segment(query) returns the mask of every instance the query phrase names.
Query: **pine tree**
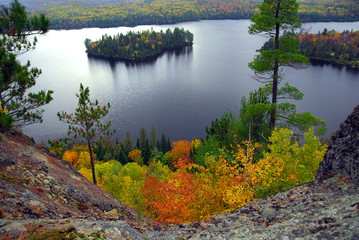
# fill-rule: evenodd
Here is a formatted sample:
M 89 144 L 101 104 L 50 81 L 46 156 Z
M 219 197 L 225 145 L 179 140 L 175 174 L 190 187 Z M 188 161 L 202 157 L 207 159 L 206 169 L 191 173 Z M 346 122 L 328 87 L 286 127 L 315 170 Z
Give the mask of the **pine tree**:
M 95 102 L 91 102 L 89 97 L 90 95 L 90 91 L 88 87 L 84 88 L 82 84 L 80 84 L 80 93 L 75 95 L 78 97 L 78 106 L 74 113 L 69 114 L 63 111 L 58 113 L 59 120 L 69 124 L 68 134 L 68 138 L 63 139 L 63 141 L 68 142 L 74 142 L 79 140 L 83 143 L 87 144 L 90 156 L 93 180 L 94 184 L 97 184 L 95 171 L 94 158 L 93 150 L 94 144 L 97 140 L 104 140 L 104 137 L 108 137 L 112 135 L 112 133 L 109 129 L 111 125 L 110 121 L 104 124 L 102 124 L 100 119 L 108 114 L 108 109 L 110 108 L 110 104 L 108 102 L 107 106 L 99 106 L 97 99 Z
M 127 155 L 129 154 L 125 154 L 124 148 L 124 144 L 122 141 L 117 144 L 116 145 L 114 152 L 114 156 L 115 160 L 119 161 L 122 165 L 126 165 L 124 164 L 128 163 L 128 159 Z
M 167 145 L 168 147 L 167 139 L 165 134 L 162 134 L 161 139 L 161 144 L 160 142 L 161 150 L 164 154 L 165 153 L 169 150 L 166 149 L 168 149 Z
M 260 13 L 255 15 L 251 19 L 252 23 L 249 28 L 249 34 L 259 34 L 264 33 L 274 39 L 274 49 L 261 51 L 249 65 L 249 66 L 259 78 L 259 80 L 264 80 L 266 83 L 270 77 L 271 78 L 272 96 L 272 107 L 269 125 L 270 130 L 274 129 L 277 112 L 278 85 L 281 80 L 280 71 L 280 67 L 288 65 L 288 63 L 304 63 L 308 62 L 308 59 L 302 55 L 297 53 L 297 40 L 292 37 L 287 37 L 281 38 L 281 32 L 290 30 L 293 31 L 301 26 L 297 12 L 298 12 L 299 4 L 294 0 L 264 0 L 259 6 Z
M 151 129 L 150 138 L 150 144 L 151 150 L 155 152 L 158 151 L 157 147 L 158 137 L 156 129 L 154 125 L 153 125 Z
M 302 100 L 304 95 L 296 88 L 287 83 L 281 88 L 277 88 L 282 79 L 281 73 L 281 67 L 288 66 L 293 66 L 298 67 L 304 63 L 308 63 L 308 58 L 298 53 L 297 44 L 298 46 L 298 39 L 292 36 L 295 30 L 301 26 L 297 12 L 300 5 L 294 0 L 264 0 L 259 6 L 260 13 L 255 15 L 251 19 L 252 23 L 249 28 L 249 34 L 259 34 L 264 33 L 274 40 L 274 44 L 273 49 L 267 50 L 262 50 L 249 65 L 261 82 L 267 83 L 263 89 L 272 95 L 272 99 L 270 109 L 269 132 L 277 125 L 275 120 L 280 117 L 284 123 L 278 127 L 295 127 L 302 131 L 308 130 L 310 126 L 318 125 L 317 134 L 323 134 L 326 130 L 326 123 L 321 119 L 316 118 L 308 112 L 302 113 L 297 113 L 295 104 L 287 102 L 278 103 L 278 99 Z
M 30 68 L 30 61 L 23 65 L 16 59 L 18 55 L 35 48 L 37 40 L 35 36 L 33 42 L 29 41 L 27 37 L 34 34 L 42 34 L 47 32 L 51 21 L 43 14 L 30 17 L 27 13 L 24 6 L 20 4 L 18 0 L 14 0 L 9 7 L 2 6 L 0 10 L 0 78 L 0 99 L 2 111 L 6 110 L 6 114 L 0 116 L 0 118 L 7 118 L 6 122 L 0 119 L 0 123 L 5 123 L 8 125 L 25 126 L 33 123 L 42 122 L 42 114 L 44 110 L 39 108 L 53 100 L 51 95 L 54 91 L 40 91 L 36 93 L 29 92 L 29 89 L 36 84 L 36 78 L 41 74 L 41 70 L 34 68 Z
M 143 152 L 145 148 L 146 144 L 146 141 L 148 141 L 148 139 L 145 128 L 143 126 L 140 131 L 139 137 L 138 140 L 138 149 L 142 151 L 140 152 Z
M 123 150 L 126 156 L 128 155 L 128 153 L 134 149 L 133 144 L 133 142 L 129 132 L 126 132 L 126 137 L 125 139 L 124 146 Z
M 142 152 L 143 160 L 145 165 L 149 165 L 148 164 L 152 156 L 151 151 L 150 145 L 148 140 L 147 139 L 144 147 L 144 150 Z
M 167 144 L 166 148 L 167 146 L 167 151 L 166 152 L 173 150 L 172 149 L 172 145 L 170 140 L 168 136 L 167 139 Z

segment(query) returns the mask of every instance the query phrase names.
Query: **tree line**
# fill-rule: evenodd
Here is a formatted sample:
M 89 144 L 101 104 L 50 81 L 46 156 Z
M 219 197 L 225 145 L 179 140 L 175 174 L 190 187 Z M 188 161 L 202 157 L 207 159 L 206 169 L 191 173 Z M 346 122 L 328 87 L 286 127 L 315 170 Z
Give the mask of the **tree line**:
M 300 9 L 299 7 L 298 15 L 302 21 L 309 22 L 318 22 L 322 21 L 326 22 L 333 21 L 341 21 L 339 22 L 348 21 L 357 21 L 358 19 L 359 6 L 359 2 L 355 0 L 338 0 L 334 1 L 330 0 L 300 0 L 296 1 L 300 4 Z
M 192 45 L 193 41 L 193 34 L 187 30 L 176 28 L 172 31 L 170 28 L 165 31 L 156 32 L 152 30 L 148 30 L 140 32 L 135 32 L 129 31 L 126 35 L 120 34 L 112 36 L 103 35 L 101 39 L 93 42 L 89 39 L 85 39 L 86 52 L 90 55 L 108 58 L 126 60 L 142 60 L 155 57 L 164 51 L 181 47 Z
M 92 6 L 89 6 L 81 3 L 77 4 L 49 5 L 44 12 L 52 19 L 52 27 L 56 29 L 70 28 L 99 27 L 132 26 L 143 24 L 171 24 L 179 22 L 209 19 L 236 19 L 249 18 L 255 10 L 257 4 L 250 1 L 242 0 L 199 0 L 201 1 L 193 0 L 188 1 L 182 0 L 175 0 L 169 1 L 165 0 L 145 1 L 137 1 L 123 2 Z
M 39 8 L 52 20 L 52 29 L 66 29 L 90 27 L 105 27 L 132 26 L 144 24 L 171 24 L 179 22 L 212 19 L 248 19 L 258 11 L 258 5 L 260 1 L 256 0 L 170 0 L 146 0 L 122 1 L 118 2 L 114 1 L 96 2 L 83 1 L 70 4 L 66 1 L 61 0 L 56 2 L 43 2 Z M 338 1 L 326 0 L 299 0 L 300 6 L 298 14 L 303 21 L 354 21 L 359 20 L 359 3 L 355 0 L 342 0 Z

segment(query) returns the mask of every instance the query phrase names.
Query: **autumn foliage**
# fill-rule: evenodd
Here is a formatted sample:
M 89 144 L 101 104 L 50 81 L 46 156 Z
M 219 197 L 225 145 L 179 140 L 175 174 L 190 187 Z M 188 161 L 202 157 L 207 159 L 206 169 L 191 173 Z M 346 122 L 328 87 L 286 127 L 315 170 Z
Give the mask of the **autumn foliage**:
M 41 5 L 41 12 L 44 8 L 52 23 L 52 27 L 57 29 L 62 28 L 108 27 L 161 24 L 166 24 L 184 21 L 193 21 L 213 19 L 248 19 L 255 13 L 258 7 L 259 0 L 208 0 L 204 1 L 194 0 L 159 0 L 145 1 L 133 0 L 129 2 L 109 0 L 83 1 L 80 3 L 74 2 L 72 3 L 66 0 L 59 0 L 55 1 L 43 1 Z M 352 0 L 296 0 L 300 3 L 299 16 L 304 21 L 356 21 L 359 17 L 359 6 L 358 1 Z
M 128 157 L 134 162 L 138 163 L 140 165 L 144 164 L 143 163 L 143 161 L 142 152 L 138 149 L 136 149 L 134 150 L 130 152 L 129 151 Z
M 67 152 L 66 150 L 62 158 L 62 159 L 69 162 L 76 168 L 78 167 L 78 162 L 79 156 L 77 152 L 71 150 L 67 150 Z
M 167 165 L 153 158 L 147 166 L 141 162 L 141 150 L 135 149 L 129 153 L 129 157 L 133 161 L 123 165 L 114 159 L 107 162 L 96 162 L 96 174 L 98 178 L 98 185 L 106 191 L 143 214 L 159 222 L 180 223 L 204 220 L 215 214 L 233 211 L 253 200 L 279 192 L 314 179 L 317 168 L 324 155 L 326 148 L 313 133 L 313 129 L 304 134 L 304 145 L 300 146 L 293 138 L 293 132 L 288 129 L 275 129 L 270 137 L 267 149 L 259 158 L 257 152 L 262 150 L 264 146 L 252 141 L 245 141 L 237 143 L 229 153 L 222 150 L 223 154 L 217 155 L 207 154 L 204 160 L 205 166 L 198 165 L 193 158 L 193 154 L 203 143 L 197 140 L 191 142 L 183 140 L 172 143 L 173 149 L 165 154 L 171 160 Z M 81 146 L 77 146 L 73 149 L 80 151 L 69 150 L 63 155 L 63 159 L 78 165 L 79 172 L 91 181 L 91 174 L 88 153 L 81 150 Z
M 192 162 L 192 160 L 190 157 L 191 144 L 189 141 L 185 140 L 180 140 L 182 141 L 174 142 L 172 143 L 173 147 L 171 151 L 168 154 L 168 155 L 172 160 L 172 164 L 175 169 L 177 169 L 181 167 L 181 166 L 185 166 Z
M 354 66 L 359 67 L 359 31 L 344 31 L 341 33 L 334 31 L 327 31 L 326 28 L 323 32 L 316 34 L 299 34 L 298 37 L 300 41 L 300 51 L 307 56 L 314 58 L 324 59 L 338 61 L 345 61 L 349 63 Z

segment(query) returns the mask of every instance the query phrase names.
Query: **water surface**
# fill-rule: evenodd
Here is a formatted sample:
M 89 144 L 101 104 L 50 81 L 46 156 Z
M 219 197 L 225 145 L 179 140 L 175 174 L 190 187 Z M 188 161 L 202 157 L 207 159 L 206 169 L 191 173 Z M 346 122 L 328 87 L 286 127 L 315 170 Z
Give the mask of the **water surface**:
M 253 79 L 253 73 L 248 68 L 248 62 L 252 60 L 256 52 L 267 39 L 262 36 L 248 35 L 249 20 L 222 20 L 215 21 L 188 22 L 175 25 L 125 27 L 101 29 L 91 28 L 76 30 L 52 30 L 45 35 L 38 37 L 37 49 L 21 56 L 22 61 L 31 60 L 32 65 L 42 69 L 43 73 L 38 79 L 34 90 L 47 89 L 54 90 L 54 100 L 45 107 L 44 123 L 32 125 L 24 129 L 26 133 L 38 140 L 60 137 L 66 135 L 67 125 L 59 122 L 56 113 L 62 110 L 73 112 L 77 104 L 75 94 L 78 90 L 80 83 L 90 87 L 91 97 L 98 99 L 101 104 L 111 103 L 110 112 L 106 120 L 111 120 L 117 131 L 115 138 L 123 139 L 127 130 L 134 137 L 138 135 L 140 129 L 143 125 L 148 132 L 154 124 L 159 134 L 164 133 L 174 140 L 199 138 L 205 136 L 205 126 L 210 124 L 212 120 L 221 116 L 225 110 L 230 109 L 235 113 L 239 112 L 241 98 L 248 95 L 249 91 L 259 88 L 261 84 Z M 298 103 L 298 110 L 309 111 L 328 122 L 329 133 L 335 131 L 339 125 L 359 102 L 359 72 L 342 67 L 327 65 L 312 65 L 303 70 L 285 69 L 285 79 L 305 93 L 304 101 Z M 194 33 L 194 45 L 181 51 L 167 52 L 151 62 L 131 64 L 123 62 L 114 62 L 87 57 L 83 43 L 85 38 L 98 39 L 105 33 L 112 35 L 121 32 L 146 30 L 152 28 L 156 31 L 178 27 L 187 29 Z M 302 26 L 307 30 L 315 33 L 326 28 L 341 31 L 347 29 L 359 30 L 359 22 L 352 23 L 307 23 Z

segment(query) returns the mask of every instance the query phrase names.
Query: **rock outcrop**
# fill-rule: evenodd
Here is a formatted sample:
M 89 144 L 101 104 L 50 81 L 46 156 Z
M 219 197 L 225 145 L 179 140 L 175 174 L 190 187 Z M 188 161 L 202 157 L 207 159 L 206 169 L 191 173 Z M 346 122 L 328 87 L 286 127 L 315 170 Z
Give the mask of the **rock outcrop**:
M 87 239 L 86 236 L 98 236 L 90 239 L 284 239 L 359 239 L 359 196 L 358 173 L 359 129 L 359 105 L 335 135 L 316 176 L 316 180 L 266 198 L 254 201 L 231 213 L 216 215 L 205 221 L 186 224 L 160 224 L 145 218 L 140 219 L 135 211 L 119 202 L 89 182 L 76 172 L 70 165 L 38 147 L 27 138 L 18 133 L 14 135 L 1 135 L 0 152 L 0 238 L 9 239 L 25 238 L 35 232 L 42 232 L 55 229 L 64 234 L 74 234 L 74 228 L 79 234 L 77 239 Z
M 344 177 L 357 184 L 359 184 L 359 104 L 344 122 L 340 125 L 340 130 L 335 133 L 331 140 L 331 145 L 329 146 L 324 158 L 319 167 L 316 177 L 317 180 L 327 179 L 336 175 L 340 174 Z
M 51 218 L 93 218 L 104 219 L 107 217 L 106 213 L 116 211 L 119 213 L 117 218 L 137 219 L 138 214 L 131 208 L 126 205 L 121 203 L 101 189 L 97 187 L 86 179 L 80 174 L 67 162 L 57 158 L 46 149 L 33 143 L 31 139 L 21 133 L 14 130 L 12 133 L 4 134 L 0 134 L 0 214 L 2 219 Z

